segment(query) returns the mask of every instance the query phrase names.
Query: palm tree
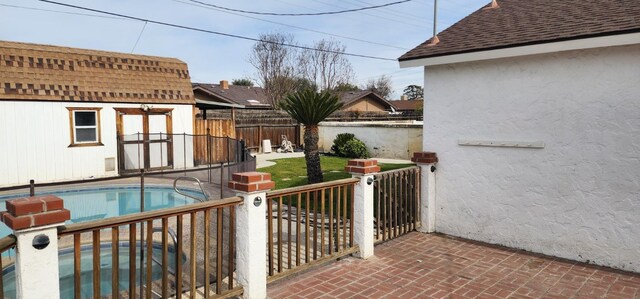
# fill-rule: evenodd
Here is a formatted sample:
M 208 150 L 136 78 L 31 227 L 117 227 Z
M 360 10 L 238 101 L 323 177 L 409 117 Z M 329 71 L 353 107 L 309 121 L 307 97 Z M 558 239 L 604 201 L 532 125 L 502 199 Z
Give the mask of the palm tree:
M 325 119 L 331 114 L 341 108 L 342 104 L 336 96 L 328 92 L 319 93 L 312 90 L 307 90 L 287 95 L 280 103 L 280 107 L 293 118 L 305 126 L 304 135 L 304 150 L 307 169 L 308 183 L 312 184 L 322 182 L 323 178 L 318 150 L 318 124 Z

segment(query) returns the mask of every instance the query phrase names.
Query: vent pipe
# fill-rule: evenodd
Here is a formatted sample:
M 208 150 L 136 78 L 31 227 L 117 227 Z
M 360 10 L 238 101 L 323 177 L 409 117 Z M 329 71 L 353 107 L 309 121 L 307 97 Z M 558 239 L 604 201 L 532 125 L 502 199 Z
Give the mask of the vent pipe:
M 497 0 L 492 0 L 491 4 L 488 6 L 484 8 L 486 9 L 490 9 L 499 8 L 499 6 L 497 2 Z
M 430 43 L 427 45 L 431 46 L 435 45 L 439 43 L 439 39 L 437 36 L 437 0 L 434 0 L 434 4 L 433 23 L 433 36 Z

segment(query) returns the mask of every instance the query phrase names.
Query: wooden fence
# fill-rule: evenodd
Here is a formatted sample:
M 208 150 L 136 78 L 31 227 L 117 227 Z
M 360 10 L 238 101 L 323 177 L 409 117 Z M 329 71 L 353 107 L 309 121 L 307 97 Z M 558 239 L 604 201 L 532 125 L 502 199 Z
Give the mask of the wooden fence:
M 9 235 L 0 239 L 0 298 L 16 298 L 15 271 L 15 251 L 16 239 L 13 235 Z M 13 273 L 14 277 L 5 277 L 9 275 L 10 269 L 13 269 Z
M 204 164 L 225 162 L 234 157 L 235 141 L 229 139 L 236 139 L 236 130 L 235 123 L 230 119 L 195 119 L 193 141 L 194 147 L 193 151 L 194 159 L 196 165 L 204 165 Z M 212 138 L 207 137 L 212 136 Z
M 275 124 L 271 125 L 236 125 L 237 138 L 245 141 L 248 149 L 260 152 L 262 151 L 262 140 L 270 139 L 272 148 L 280 147 L 282 140 L 282 136 L 285 136 L 295 147 L 299 147 L 302 143 L 300 137 L 300 126 L 295 124 Z
M 381 242 L 393 239 L 415 230 L 420 224 L 420 167 L 412 167 L 384 172 L 375 175 L 374 188 L 374 204 L 375 234 L 376 242 Z

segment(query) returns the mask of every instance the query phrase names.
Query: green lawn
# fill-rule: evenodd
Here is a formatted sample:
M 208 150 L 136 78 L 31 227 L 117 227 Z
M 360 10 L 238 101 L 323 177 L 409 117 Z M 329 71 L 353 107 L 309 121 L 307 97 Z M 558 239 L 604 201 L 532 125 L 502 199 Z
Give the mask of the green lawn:
M 306 169 L 305 159 L 302 157 L 298 158 L 289 158 L 272 160 L 276 165 L 258 169 L 261 172 L 267 172 L 272 174 L 272 179 L 276 184 L 275 189 L 281 189 L 303 185 L 307 184 Z M 325 182 L 352 177 L 349 173 L 343 172 L 349 158 L 334 157 L 326 156 L 321 156 L 321 165 Z M 415 164 L 379 164 L 381 171 L 385 171 L 413 166 Z

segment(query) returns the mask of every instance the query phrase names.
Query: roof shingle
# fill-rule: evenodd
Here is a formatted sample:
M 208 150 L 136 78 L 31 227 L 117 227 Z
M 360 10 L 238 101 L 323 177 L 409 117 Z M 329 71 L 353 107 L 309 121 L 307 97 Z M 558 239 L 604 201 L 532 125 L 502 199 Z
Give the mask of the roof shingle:
M 640 32 L 640 2 L 635 0 L 498 0 L 499 8 L 484 9 L 490 5 L 485 6 L 438 34 L 440 42 L 435 45 L 430 45 L 431 38 L 398 58 L 401 61 L 513 47 L 601 36 L 636 32 Z

